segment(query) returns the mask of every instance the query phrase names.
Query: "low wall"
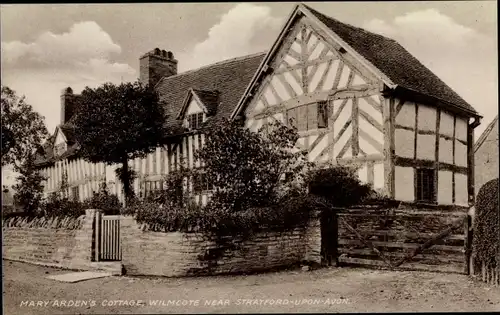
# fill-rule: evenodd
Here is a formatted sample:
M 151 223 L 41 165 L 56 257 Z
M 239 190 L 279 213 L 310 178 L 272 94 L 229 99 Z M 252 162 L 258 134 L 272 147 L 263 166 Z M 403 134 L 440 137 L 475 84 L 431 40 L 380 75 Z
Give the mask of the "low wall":
M 95 210 L 87 210 L 86 215 L 76 219 L 66 219 L 66 222 L 61 222 L 61 220 L 47 221 L 43 219 L 25 220 L 19 218 L 17 223 L 10 220 L 2 221 L 3 240 L 2 253 L 3 259 L 25 262 L 47 266 L 51 266 L 72 269 L 89 269 L 92 256 L 92 225 L 95 214 Z M 80 226 L 74 229 L 70 226 L 76 224 Z
M 313 219 L 308 227 L 286 232 L 261 232 L 246 240 L 228 237 L 226 246 L 218 245 L 214 239 L 200 233 L 190 233 L 172 232 L 168 233 L 144 231 L 133 217 L 127 216 L 121 219 L 122 262 L 127 274 L 136 275 L 154 275 L 174 277 L 190 275 L 207 275 L 259 271 L 285 266 L 302 262 L 320 262 L 320 254 L 321 240 L 319 220 Z

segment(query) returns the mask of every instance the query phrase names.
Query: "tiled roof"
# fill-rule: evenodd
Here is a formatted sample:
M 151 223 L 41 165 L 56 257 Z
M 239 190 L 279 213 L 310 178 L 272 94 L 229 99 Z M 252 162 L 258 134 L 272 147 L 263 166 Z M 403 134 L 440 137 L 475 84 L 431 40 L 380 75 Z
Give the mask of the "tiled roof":
M 193 89 L 193 91 L 201 101 L 208 111 L 208 114 L 211 115 L 215 114 L 216 112 L 219 101 L 219 92 L 217 91 L 210 91 Z
M 168 115 L 167 124 L 172 127 L 179 127 L 182 122 L 175 118 L 181 109 L 187 90 L 192 89 L 213 115 L 208 119 L 207 124 L 215 123 L 222 118 L 228 118 L 241 97 L 265 54 L 265 52 L 232 59 L 220 62 L 173 76 L 165 77 L 157 84 L 156 88 L 159 92 L 161 101 L 165 104 Z M 36 160 L 38 165 L 52 162 L 56 160 L 53 153 L 54 134 L 44 145 L 44 154 L 39 154 Z M 74 128 L 70 121 L 60 127 L 69 142 L 75 142 Z M 68 150 L 56 159 L 63 159 L 75 155 L 78 151 L 78 144 L 68 145 Z
M 218 102 L 214 102 L 213 96 L 203 92 L 196 94 L 202 97 L 217 108 L 216 114 L 209 119 L 210 123 L 216 122 L 223 118 L 228 118 L 238 103 L 263 58 L 266 53 L 260 53 L 252 55 L 231 59 L 169 77 L 164 77 L 156 86 L 162 100 L 165 104 L 168 117 L 168 125 L 176 125 L 179 123 L 176 119 L 177 115 L 180 111 L 184 101 L 186 93 L 191 88 L 196 91 L 218 91 Z
M 363 29 L 346 24 L 325 15 L 305 5 L 304 6 L 309 10 L 323 23 L 362 56 L 388 77 L 396 84 L 401 87 L 424 94 L 452 104 L 461 109 L 477 114 L 476 110 L 431 71 L 422 64 L 395 40 L 376 34 L 367 31 Z

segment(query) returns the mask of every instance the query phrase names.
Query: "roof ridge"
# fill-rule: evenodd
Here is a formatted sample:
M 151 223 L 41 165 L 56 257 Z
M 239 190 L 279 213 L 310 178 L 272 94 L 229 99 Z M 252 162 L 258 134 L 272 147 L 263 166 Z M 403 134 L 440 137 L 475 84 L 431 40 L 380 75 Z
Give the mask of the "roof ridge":
M 159 84 L 165 80 L 173 78 L 177 78 L 183 75 L 189 74 L 194 72 L 212 67 L 217 66 L 223 65 L 242 60 L 248 59 L 262 55 L 268 54 L 267 53 L 267 51 L 262 51 L 260 52 L 251 54 L 232 58 L 224 60 L 214 63 L 208 65 L 202 66 L 198 68 L 189 70 L 175 75 L 162 77 L 155 86 L 155 87 L 159 86 Z
M 301 4 L 304 6 L 313 13 L 324 17 L 344 25 L 358 30 L 371 35 L 378 36 L 391 41 L 396 42 L 397 42 L 395 39 L 376 33 L 369 31 L 361 27 L 357 26 L 344 22 L 341 21 L 333 17 L 324 14 L 304 4 Z

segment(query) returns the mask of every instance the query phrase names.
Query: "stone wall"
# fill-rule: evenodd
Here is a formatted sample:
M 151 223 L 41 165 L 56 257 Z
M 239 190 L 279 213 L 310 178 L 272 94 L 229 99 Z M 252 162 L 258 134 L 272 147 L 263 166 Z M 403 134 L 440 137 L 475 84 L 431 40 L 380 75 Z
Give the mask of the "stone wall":
M 4 259 L 19 261 L 42 265 L 73 269 L 89 269 L 92 255 L 92 237 L 93 229 L 92 225 L 95 214 L 95 210 L 87 210 L 86 215 L 79 218 L 82 222 L 80 228 L 74 229 L 70 229 L 66 227 L 54 228 L 52 223 L 42 226 L 30 223 L 26 221 L 19 224 L 8 225 L 4 220 L 2 229 L 3 231 L 3 238 L 2 255 Z
M 167 233 L 146 231 L 131 217 L 123 217 L 121 221 L 122 263 L 127 274 L 136 275 L 154 275 L 174 277 L 190 275 L 206 275 L 260 271 L 294 264 L 302 262 L 320 262 L 320 254 L 321 240 L 319 220 L 312 220 L 308 228 L 298 228 L 292 231 L 284 232 L 261 232 L 246 240 L 230 237 L 225 238 L 224 246 L 217 244 L 214 238 L 206 236 L 200 233 L 187 233 L 173 232 Z

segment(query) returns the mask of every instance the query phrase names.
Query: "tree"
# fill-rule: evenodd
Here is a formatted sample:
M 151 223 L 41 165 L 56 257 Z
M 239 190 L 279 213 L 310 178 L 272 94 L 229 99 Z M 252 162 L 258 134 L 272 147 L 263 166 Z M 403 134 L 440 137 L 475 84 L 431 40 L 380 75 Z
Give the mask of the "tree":
M 14 195 L 14 199 L 23 209 L 27 213 L 33 213 L 37 211 L 41 203 L 44 188 L 43 186 L 43 182 L 46 178 L 39 173 L 34 163 L 34 155 L 30 154 L 24 161 L 22 165 L 16 168 L 16 170 L 19 174 L 16 185 L 14 185 L 15 194 Z
M 290 186 L 297 181 L 307 166 L 305 159 L 305 152 L 294 150 L 298 135 L 296 131 L 278 122 L 272 123 L 264 126 L 256 133 L 241 127 L 239 122 L 225 120 L 216 127 L 207 131 L 207 140 L 201 150 L 197 154 L 204 166 L 201 171 L 205 181 L 212 185 L 214 193 L 211 199 L 212 206 L 223 207 L 237 211 L 252 207 L 266 206 L 273 203 L 279 195 L 279 188 Z
M 336 165 L 330 165 L 330 166 L 311 170 L 307 175 L 306 183 L 307 183 L 309 189 L 309 193 L 323 198 L 332 205 L 338 207 L 347 207 L 358 204 L 370 196 L 372 190 L 369 185 L 361 183 L 356 173 L 356 169 L 355 168 Z
M 139 82 L 116 85 L 108 83 L 94 89 L 86 87 L 81 94 L 80 102 L 74 121 L 75 127 L 78 131 L 76 136 L 81 148 L 82 157 L 89 162 L 94 163 L 102 162 L 108 165 L 121 164 L 121 167 L 117 169 L 117 176 L 123 184 L 126 201 L 133 197 L 132 181 L 135 174 L 128 166 L 128 160 L 138 158 L 143 158 L 149 153 L 153 152 L 155 148 L 162 144 L 168 131 L 165 125 L 165 114 L 156 92 L 148 87 L 143 85 Z
M 26 103 L 24 97 L 18 97 L 14 91 L 8 87 L 2 85 L 1 89 L 2 129 L 2 166 L 13 164 L 19 167 L 24 161 L 30 155 L 41 145 L 43 140 L 47 137 L 48 133 L 44 123 L 44 117 L 33 110 L 32 106 Z

